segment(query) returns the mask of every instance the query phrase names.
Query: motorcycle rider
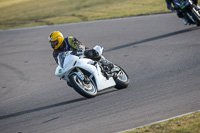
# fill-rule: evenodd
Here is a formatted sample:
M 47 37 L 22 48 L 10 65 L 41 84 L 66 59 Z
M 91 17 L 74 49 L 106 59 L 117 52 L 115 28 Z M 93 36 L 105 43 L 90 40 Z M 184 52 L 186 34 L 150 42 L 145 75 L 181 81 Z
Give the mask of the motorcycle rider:
M 58 60 L 57 57 L 60 52 L 72 51 L 73 55 L 78 55 L 76 56 L 83 54 L 88 58 L 93 59 L 91 60 L 99 61 L 104 65 L 106 65 L 111 68 L 113 67 L 113 64 L 105 59 L 104 57 L 99 55 L 99 54 L 96 50 L 85 47 L 85 45 L 75 38 L 76 37 L 71 36 L 64 38 L 63 34 L 59 31 L 54 31 L 52 32 L 51 32 L 48 38 L 49 42 L 54 50 L 53 51 L 53 56 L 57 64 L 58 64 Z
M 183 22 L 186 26 L 188 24 L 188 20 L 187 20 L 184 18 L 182 13 L 178 10 L 177 11 L 176 9 L 175 4 L 174 6 L 173 0 L 165 0 L 167 5 L 167 8 L 170 10 L 174 11 L 175 9 L 177 12 L 177 15 L 178 17 L 183 19 Z M 198 0 L 192 0 L 192 2 L 196 5 L 199 10 L 200 10 L 200 7 L 198 5 Z M 173 3 L 173 7 L 172 5 Z

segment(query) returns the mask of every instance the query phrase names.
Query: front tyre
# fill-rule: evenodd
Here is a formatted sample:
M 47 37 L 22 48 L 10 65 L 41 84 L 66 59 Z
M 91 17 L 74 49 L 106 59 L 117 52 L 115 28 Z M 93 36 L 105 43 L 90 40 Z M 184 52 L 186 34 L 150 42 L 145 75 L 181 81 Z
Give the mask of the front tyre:
M 76 74 L 74 74 L 69 77 L 69 78 L 71 86 L 73 87 L 75 91 L 79 93 L 81 95 L 87 98 L 91 98 L 95 97 L 97 93 L 97 89 L 96 88 L 91 82 L 87 83 L 86 83 L 79 78 Z
M 199 26 L 200 26 L 200 14 L 197 10 L 193 9 L 192 9 L 190 14 L 195 21 L 196 21 L 196 25 Z
M 120 68 L 120 70 L 117 74 L 117 76 L 115 79 L 114 77 L 116 84 L 115 88 L 118 89 L 123 89 L 128 87 L 129 83 L 129 78 L 126 72 L 119 66 L 118 65 L 116 66 Z

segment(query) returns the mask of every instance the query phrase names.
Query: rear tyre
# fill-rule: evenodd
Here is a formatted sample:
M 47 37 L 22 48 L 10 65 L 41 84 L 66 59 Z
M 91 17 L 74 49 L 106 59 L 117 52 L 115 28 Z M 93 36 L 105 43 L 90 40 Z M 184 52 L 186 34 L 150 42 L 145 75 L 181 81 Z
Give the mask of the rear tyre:
M 116 66 L 120 68 L 120 70 L 117 75 L 119 75 L 114 79 L 116 83 L 116 84 L 115 88 L 118 89 L 123 89 L 128 87 L 129 83 L 129 78 L 126 72 L 119 66 L 118 65 Z
M 83 83 L 85 82 L 80 79 L 79 78 L 76 74 L 74 74 L 69 77 L 69 78 L 71 86 L 73 87 L 76 92 L 77 92 L 81 95 L 87 98 L 91 98 L 95 97 L 97 93 L 97 89 L 96 88 L 91 82 L 87 83 Z

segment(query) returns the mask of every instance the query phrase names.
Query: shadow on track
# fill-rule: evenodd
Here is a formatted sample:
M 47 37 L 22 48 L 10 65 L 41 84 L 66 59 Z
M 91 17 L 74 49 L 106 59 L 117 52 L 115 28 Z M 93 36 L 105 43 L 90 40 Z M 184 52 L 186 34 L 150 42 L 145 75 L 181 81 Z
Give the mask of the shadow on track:
M 114 88 L 109 88 L 111 89 L 104 90 L 97 93 L 97 96 L 99 96 L 112 93 L 117 91 L 121 91 L 116 89 L 112 90 Z M 122 88 L 122 90 L 123 90 L 123 89 Z
M 139 41 L 127 44 L 120 46 L 114 47 L 110 49 L 104 51 L 107 52 L 114 51 L 120 49 L 136 45 L 152 41 L 161 39 L 169 37 L 176 35 L 181 34 L 188 32 L 189 32 L 200 29 L 200 27 L 194 27 L 190 28 L 174 32 L 158 36 L 154 37 Z
M 46 106 L 33 109 L 23 111 L 19 112 L 6 115 L 2 116 L 0 116 L 0 120 L 6 119 L 12 117 L 14 117 L 26 114 L 35 112 L 40 111 L 47 109 L 53 108 L 56 107 L 65 105 L 78 102 L 80 101 L 87 100 L 87 99 L 83 97 L 84 98 L 80 98 L 72 100 L 59 103 L 51 105 Z
M 9 118 L 18 116 L 31 113 L 44 110 L 57 107 L 66 105 L 82 101 L 87 100 L 89 99 L 87 98 L 84 97 L 76 99 L 63 102 L 55 104 L 42 107 L 32 109 L 23 111 L 10 114 L 2 116 L 0 116 L 0 120 L 6 119 Z M 96 95 L 99 96 L 110 93 L 117 91 L 119 90 L 108 90 L 110 91 L 107 91 L 103 92 L 103 91 L 100 93 Z

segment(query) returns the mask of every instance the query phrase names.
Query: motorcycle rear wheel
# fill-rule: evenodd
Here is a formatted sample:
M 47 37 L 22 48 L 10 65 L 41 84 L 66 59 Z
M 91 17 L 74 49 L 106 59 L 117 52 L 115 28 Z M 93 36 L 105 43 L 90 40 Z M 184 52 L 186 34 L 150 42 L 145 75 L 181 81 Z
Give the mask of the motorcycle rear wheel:
M 128 75 L 121 67 L 117 65 L 117 67 L 119 67 L 121 69 L 118 74 L 118 75 L 115 79 L 116 84 L 115 88 L 118 89 L 123 89 L 128 87 L 129 83 L 129 79 Z
M 76 74 L 74 74 L 69 77 L 71 86 L 73 87 L 75 91 L 79 93 L 81 95 L 87 98 L 92 98 L 96 96 L 97 92 L 97 90 L 95 86 L 90 82 L 87 84 L 85 83 L 80 79 L 79 78 Z

